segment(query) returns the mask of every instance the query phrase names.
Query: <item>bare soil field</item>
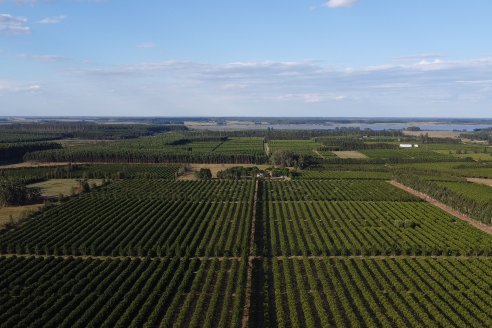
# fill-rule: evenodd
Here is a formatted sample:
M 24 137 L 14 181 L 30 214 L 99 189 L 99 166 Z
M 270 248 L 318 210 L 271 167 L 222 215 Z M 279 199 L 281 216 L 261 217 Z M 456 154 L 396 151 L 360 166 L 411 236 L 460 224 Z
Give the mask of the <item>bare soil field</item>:
M 467 178 L 467 181 L 479 184 L 487 185 L 492 187 L 492 179 L 480 178 Z
M 350 158 L 359 159 L 368 158 L 366 155 L 360 152 L 356 151 L 333 151 L 333 152 L 337 157 L 342 158 L 346 158 L 344 159 Z
M 51 179 L 49 180 L 29 185 L 29 187 L 37 187 L 41 188 L 42 196 L 49 198 L 51 197 L 55 197 L 59 195 L 67 196 L 71 195 L 72 191 L 78 192 L 77 188 L 79 184 L 76 179 Z M 89 179 L 88 181 L 89 185 L 95 184 L 98 186 L 102 184 L 102 179 Z

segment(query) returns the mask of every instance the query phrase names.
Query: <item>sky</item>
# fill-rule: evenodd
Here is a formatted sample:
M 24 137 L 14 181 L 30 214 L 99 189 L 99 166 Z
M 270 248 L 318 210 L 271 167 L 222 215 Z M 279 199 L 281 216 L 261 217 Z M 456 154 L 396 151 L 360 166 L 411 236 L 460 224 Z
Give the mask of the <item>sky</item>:
M 492 117 L 492 0 L 414 0 L 410 1 L 368 0 L 236 0 L 193 1 L 189 0 L 0 0 L 0 116 L 290 116 L 337 117 Z

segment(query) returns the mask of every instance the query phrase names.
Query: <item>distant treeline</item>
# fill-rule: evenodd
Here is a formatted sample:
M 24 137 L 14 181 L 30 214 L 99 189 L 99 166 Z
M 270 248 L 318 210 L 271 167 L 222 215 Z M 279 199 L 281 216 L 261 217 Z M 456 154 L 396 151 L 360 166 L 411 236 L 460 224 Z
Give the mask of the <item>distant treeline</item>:
M 11 143 L 30 142 L 45 141 L 49 141 L 56 140 L 61 138 L 60 134 L 39 133 L 29 132 L 10 132 L 0 131 L 0 144 Z
M 343 136 L 360 137 L 364 136 L 371 137 L 403 137 L 402 131 L 396 130 L 375 130 L 355 128 L 348 128 L 323 129 L 315 130 L 281 130 L 270 128 L 263 130 L 250 130 L 228 131 L 208 131 L 210 130 L 192 131 L 188 132 L 189 135 L 215 136 L 236 137 L 261 137 L 267 140 L 308 140 L 316 137 L 329 136 Z
M 105 148 L 83 149 L 70 149 L 42 151 L 29 153 L 24 156 L 24 160 L 28 160 L 51 162 L 72 162 L 117 163 L 218 163 L 227 163 L 236 164 L 240 163 L 261 164 L 266 162 L 267 158 L 263 155 L 234 154 L 234 155 L 215 153 L 166 153 L 156 149 L 120 149 L 107 147 Z
M 366 159 L 344 158 L 332 157 L 324 159 L 322 163 L 325 164 L 383 164 L 393 164 L 416 163 L 421 163 L 444 162 L 475 162 L 471 157 L 463 158 L 442 156 L 437 156 L 432 158 L 430 157 L 405 158 L 399 157 L 392 157 L 385 159 L 373 158 L 375 159 L 370 158 Z
M 0 163 L 7 163 L 22 160 L 25 154 L 38 151 L 54 149 L 59 149 L 63 147 L 59 143 L 49 142 L 28 142 L 26 143 L 0 144 Z
M 9 134 L 17 134 L 18 136 L 27 135 L 36 135 L 39 141 L 45 134 L 50 140 L 56 137 L 59 139 L 64 138 L 97 139 L 109 139 L 107 140 L 136 138 L 142 136 L 146 136 L 169 131 L 186 131 L 187 127 L 183 125 L 158 125 L 136 124 L 98 124 L 91 122 L 55 122 L 27 123 L 18 123 L 2 125 L 2 133 L 0 137 L 8 137 Z
M 476 130 L 473 132 L 464 133 L 460 134 L 460 137 L 463 138 L 474 140 L 487 141 L 490 146 L 492 143 L 492 128 L 487 128 L 489 129 L 482 129 Z

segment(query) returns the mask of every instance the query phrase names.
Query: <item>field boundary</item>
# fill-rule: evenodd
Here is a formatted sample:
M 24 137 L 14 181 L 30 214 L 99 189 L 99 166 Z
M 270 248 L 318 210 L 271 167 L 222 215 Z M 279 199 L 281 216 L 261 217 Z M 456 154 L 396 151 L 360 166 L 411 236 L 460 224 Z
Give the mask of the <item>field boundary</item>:
M 313 148 L 313 152 L 318 155 L 321 159 L 326 159 L 326 157 L 321 154 L 318 150 L 314 149 Z
M 256 221 L 256 217 L 258 196 L 259 180 L 256 180 L 252 213 L 252 221 L 250 235 L 249 253 L 248 260 L 247 275 L 246 282 L 245 301 L 243 309 L 242 324 L 242 328 L 248 327 L 249 320 L 250 314 L 252 293 L 253 283 L 252 281 L 254 260 L 255 258 L 254 254 L 255 248 L 255 243 Z
M 449 214 L 461 220 L 466 222 L 472 226 L 492 236 L 492 227 L 481 223 L 473 219 L 467 215 L 462 213 L 443 203 L 433 198 L 426 194 L 411 188 L 392 179 L 389 183 L 394 186 L 411 194 L 429 203 L 434 206 L 439 208 Z

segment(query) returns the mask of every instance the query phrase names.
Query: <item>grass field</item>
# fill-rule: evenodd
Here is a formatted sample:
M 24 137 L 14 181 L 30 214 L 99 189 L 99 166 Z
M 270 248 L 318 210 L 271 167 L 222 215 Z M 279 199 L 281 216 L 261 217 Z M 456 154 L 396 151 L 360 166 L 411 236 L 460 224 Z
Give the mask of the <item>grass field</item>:
M 350 158 L 357 159 L 361 159 L 368 158 L 368 156 L 367 156 L 361 152 L 357 151 L 333 151 L 333 152 L 337 157 L 341 158 L 350 159 Z
M 79 192 L 79 184 L 78 180 L 74 179 L 51 179 L 49 180 L 29 185 L 29 187 L 36 187 L 41 188 L 42 196 L 47 197 L 56 197 L 60 195 L 67 196 Z M 89 179 L 88 182 L 90 186 L 94 185 L 99 186 L 102 184 L 102 180 L 98 179 Z
M 459 138 L 461 132 L 447 131 L 406 131 L 406 130 L 402 132 L 406 135 L 413 136 L 417 136 L 428 134 L 429 137 L 436 138 Z
M 5 224 L 11 223 L 11 222 L 15 223 L 40 209 L 44 204 L 31 204 L 33 205 L 12 206 L 0 207 L 0 229 L 5 226 Z

